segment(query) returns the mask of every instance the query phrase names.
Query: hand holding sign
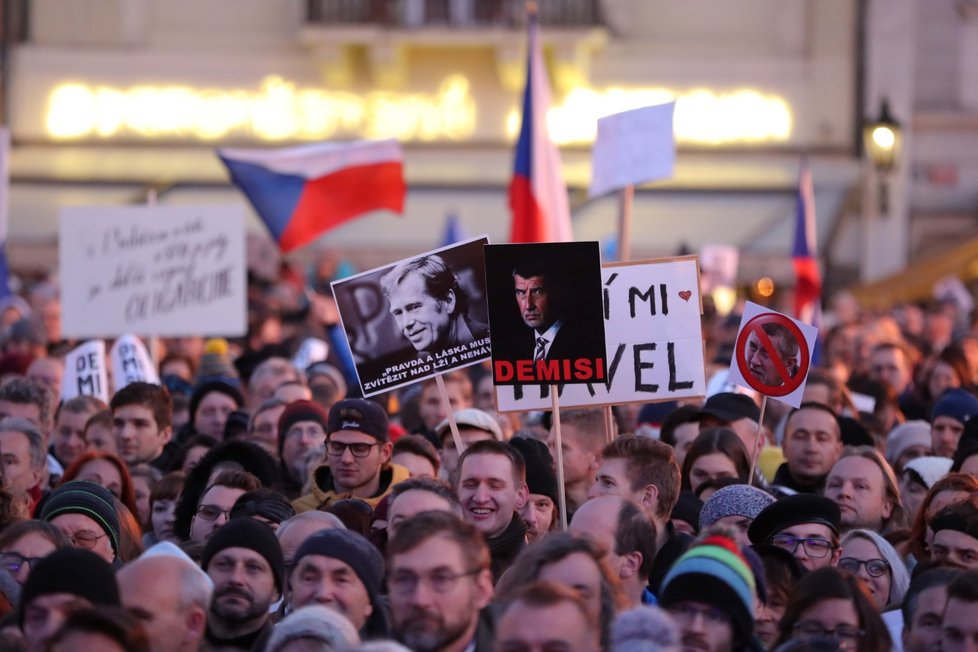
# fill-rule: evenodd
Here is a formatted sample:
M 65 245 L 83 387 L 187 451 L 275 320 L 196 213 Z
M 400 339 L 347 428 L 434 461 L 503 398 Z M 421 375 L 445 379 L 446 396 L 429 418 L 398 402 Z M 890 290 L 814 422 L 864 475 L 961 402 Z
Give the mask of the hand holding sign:
M 796 408 L 800 405 L 817 333 L 814 327 L 758 305 L 747 302 L 735 346 L 729 377 L 730 382 L 753 389 L 766 397 L 776 398 Z

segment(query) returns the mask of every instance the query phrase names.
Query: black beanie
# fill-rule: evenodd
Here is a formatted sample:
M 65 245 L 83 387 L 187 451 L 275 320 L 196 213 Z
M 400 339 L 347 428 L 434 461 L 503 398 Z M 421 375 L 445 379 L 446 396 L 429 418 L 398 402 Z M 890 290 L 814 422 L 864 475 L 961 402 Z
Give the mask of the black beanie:
M 250 518 L 240 518 L 230 521 L 216 531 L 208 538 L 201 560 L 201 567 L 206 573 L 211 560 L 218 552 L 230 548 L 243 548 L 251 550 L 262 556 L 270 566 L 279 592 L 282 593 L 285 564 L 282 550 L 273 530 L 266 524 Z
M 76 480 L 64 484 L 55 489 L 44 502 L 38 520 L 49 522 L 60 514 L 82 514 L 94 520 L 109 538 L 113 549 L 119 555 L 119 538 L 120 526 L 115 507 L 115 499 L 109 491 L 96 483 Z
M 198 385 L 194 390 L 190 398 L 189 405 L 189 415 L 191 425 L 194 421 L 196 412 L 200 404 L 207 394 L 214 392 L 218 392 L 226 395 L 231 398 L 239 409 L 244 406 L 244 400 L 243 396 L 239 390 L 226 382 L 215 380 Z
M 241 495 L 235 502 L 230 512 L 229 519 L 234 519 L 244 517 L 259 517 L 278 524 L 295 515 L 295 510 L 282 494 L 270 489 L 260 488 Z
M 376 607 L 381 590 L 384 573 L 384 562 L 382 556 L 375 546 L 362 536 L 350 530 L 340 529 L 331 529 L 318 532 L 308 537 L 299 547 L 294 557 L 293 568 L 297 567 L 300 560 L 307 555 L 318 555 L 339 560 L 347 564 L 357 575 L 367 591 L 372 604 Z
M 45 595 L 60 593 L 66 593 L 84 598 L 96 606 L 120 606 L 119 590 L 112 567 L 100 556 L 88 550 L 71 547 L 56 550 L 42 559 L 33 567 L 23 588 L 21 595 L 20 623 L 23 624 L 24 612 L 33 599 Z
M 281 457 L 287 431 L 296 423 L 303 421 L 312 421 L 320 424 L 325 433 L 327 429 L 328 415 L 323 407 L 312 401 L 302 399 L 290 403 L 279 417 L 278 426 L 278 447 L 279 457 Z
M 559 503 L 557 479 L 553 467 L 553 461 L 549 449 L 542 441 L 526 437 L 515 437 L 508 442 L 521 453 L 526 465 L 526 477 L 529 493 L 543 495 L 551 499 L 556 507 Z

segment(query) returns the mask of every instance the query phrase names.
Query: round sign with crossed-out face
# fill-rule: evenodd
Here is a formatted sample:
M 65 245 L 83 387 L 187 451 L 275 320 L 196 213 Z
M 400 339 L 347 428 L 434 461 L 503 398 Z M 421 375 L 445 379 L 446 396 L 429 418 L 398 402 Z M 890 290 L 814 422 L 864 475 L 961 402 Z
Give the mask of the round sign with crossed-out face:
M 766 396 L 774 397 L 793 405 L 799 403 L 810 366 L 816 331 L 812 326 L 794 320 L 780 313 L 769 311 L 755 304 L 748 304 L 736 341 L 730 377 L 733 382 L 750 388 Z

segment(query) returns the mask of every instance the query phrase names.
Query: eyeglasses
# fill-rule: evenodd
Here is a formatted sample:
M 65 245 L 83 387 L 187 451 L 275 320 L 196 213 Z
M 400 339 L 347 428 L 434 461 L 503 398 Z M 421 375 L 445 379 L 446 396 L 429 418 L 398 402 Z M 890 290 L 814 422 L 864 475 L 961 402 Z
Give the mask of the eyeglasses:
M 780 548 L 782 548 L 794 554 L 799 544 L 803 545 L 806 554 L 812 558 L 823 558 L 837 547 L 830 541 L 820 538 L 801 538 L 788 535 L 776 535 L 770 539 L 770 543 Z
M 842 650 L 854 649 L 858 641 L 866 632 L 862 629 L 849 625 L 841 624 L 832 629 L 825 628 L 822 624 L 816 621 L 807 620 L 796 623 L 793 628 L 796 637 L 804 639 L 819 637 L 831 638 L 837 642 Z
M 705 621 L 712 624 L 718 624 L 729 623 L 730 619 L 726 613 L 721 610 L 714 607 L 706 606 L 696 606 L 687 602 L 682 602 L 673 606 L 668 609 L 669 613 L 676 619 L 692 622 L 698 615 L 702 615 Z
M 379 446 L 381 442 L 369 443 L 346 443 L 333 440 L 327 440 L 326 445 L 327 454 L 339 457 L 343 455 L 348 448 L 353 456 L 359 458 L 364 458 L 368 456 L 374 446 Z
M 19 572 L 25 563 L 32 568 L 34 564 L 42 559 L 41 557 L 26 557 L 17 553 L 9 552 L 0 554 L 0 567 L 12 574 Z
M 415 592 L 422 581 L 436 593 L 443 594 L 450 592 L 461 578 L 475 575 L 482 571 L 481 567 L 456 574 L 447 570 L 438 570 L 422 575 L 406 570 L 396 571 L 389 576 L 388 585 L 390 592 L 395 595 L 406 596 Z
M 231 510 L 222 510 L 218 505 L 202 504 L 197 509 L 196 515 L 206 521 L 215 521 L 222 515 L 229 519 Z
M 92 549 L 100 539 L 106 537 L 108 534 L 98 534 L 90 530 L 80 530 L 66 535 L 72 545 L 76 547 L 88 550 Z
M 881 577 L 886 574 L 891 570 L 890 564 L 882 559 L 870 559 L 865 561 L 850 557 L 844 557 L 839 560 L 838 566 L 844 571 L 852 575 L 857 574 L 861 566 L 865 566 L 867 574 L 871 577 L 876 578 Z

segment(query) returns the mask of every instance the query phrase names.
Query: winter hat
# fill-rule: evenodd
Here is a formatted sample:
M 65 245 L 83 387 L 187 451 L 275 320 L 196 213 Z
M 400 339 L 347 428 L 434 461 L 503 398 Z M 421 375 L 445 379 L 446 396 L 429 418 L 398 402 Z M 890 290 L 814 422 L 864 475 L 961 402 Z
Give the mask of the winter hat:
M 730 516 L 738 516 L 755 519 L 764 508 L 775 502 L 774 497 L 762 490 L 749 485 L 731 485 L 720 489 L 710 496 L 704 504 L 700 513 L 699 524 L 700 529 L 708 528 L 722 518 Z
M 354 430 L 373 437 L 381 442 L 387 442 L 389 438 L 389 421 L 386 413 L 380 405 L 370 400 L 353 398 L 339 401 L 331 407 L 328 416 L 326 432 L 330 434 L 342 430 Z
M 34 598 L 57 593 L 66 593 L 84 598 L 96 606 L 120 606 L 119 590 L 112 567 L 100 556 L 88 550 L 71 547 L 56 550 L 39 561 L 31 571 L 21 593 L 20 622 L 23 626 L 24 611 Z
M 748 535 L 751 542 L 755 544 L 767 543 L 770 538 L 785 529 L 796 525 L 814 523 L 827 526 L 838 536 L 841 523 L 840 507 L 833 501 L 822 496 L 803 494 L 795 494 L 781 499 L 764 508 L 756 517 L 748 529 Z
M 748 418 L 754 421 L 759 421 L 760 415 L 759 408 L 752 398 L 743 394 L 728 392 L 721 392 L 709 397 L 698 414 L 698 419 L 707 416 L 713 417 L 727 423 L 737 421 L 743 418 Z
M 273 490 L 263 488 L 243 493 L 235 502 L 231 510 L 229 518 L 252 517 L 258 516 L 271 522 L 278 524 L 295 515 L 295 510 L 282 494 Z
M 346 617 L 333 609 L 316 604 L 302 607 L 287 616 L 275 626 L 264 650 L 275 652 L 284 649 L 288 644 L 297 641 L 311 641 L 322 646 L 315 649 L 334 650 L 347 650 L 356 647 L 360 641 L 358 632 Z
M 227 341 L 220 338 L 206 340 L 194 380 L 195 384 L 200 385 L 214 380 L 218 380 L 235 386 L 239 384 L 238 372 L 232 363 L 229 354 Z
M 935 456 L 925 456 L 916 458 L 907 463 L 904 468 L 904 473 L 912 473 L 914 478 L 928 490 L 932 488 L 934 484 L 949 472 L 953 463 L 952 459 Z
M 115 508 L 115 499 L 109 491 L 101 486 L 92 482 L 75 480 L 64 484 L 55 489 L 44 502 L 38 520 L 49 522 L 61 514 L 82 514 L 94 520 L 109 538 L 114 552 L 119 555 L 119 537 L 120 527 Z
M 326 432 L 328 417 L 326 411 L 319 404 L 312 401 L 301 399 L 288 404 L 280 416 L 278 423 L 278 446 L 279 456 L 281 456 L 286 434 L 293 425 L 302 421 L 312 421 L 318 423 Z
M 703 503 L 692 491 L 681 491 L 677 501 L 671 513 L 671 519 L 679 520 L 689 524 L 697 534 L 700 530 L 699 522 Z
M 931 425 L 923 420 L 911 420 L 899 425 L 891 430 L 886 440 L 886 459 L 892 466 L 909 447 L 920 445 L 930 448 L 932 443 L 931 436 Z
M 750 640 L 754 625 L 754 608 L 756 597 L 756 586 L 754 573 L 736 542 L 728 537 L 718 534 L 712 534 L 691 548 L 678 559 L 663 580 L 659 602 L 665 609 L 687 600 L 706 603 L 730 615 L 735 633 L 735 640 L 744 643 Z
M 933 408 L 931 423 L 941 416 L 947 416 L 963 424 L 972 416 L 978 414 L 978 398 L 971 392 L 958 388 L 946 390 L 938 399 Z
M 262 556 L 270 566 L 279 592 L 282 593 L 285 564 L 281 547 L 273 531 L 268 525 L 250 518 L 241 518 L 230 521 L 218 529 L 208 538 L 201 560 L 201 568 L 206 572 L 213 557 L 221 551 L 230 548 L 243 548 L 251 550 Z
M 317 532 L 307 538 L 299 547 L 295 555 L 292 568 L 296 568 L 303 557 L 310 555 L 318 555 L 339 560 L 347 564 L 356 574 L 365 587 L 372 604 L 376 606 L 381 591 L 384 574 L 384 560 L 377 548 L 361 535 L 350 530 L 331 529 Z
M 467 427 L 482 430 L 492 435 L 496 441 L 503 441 L 503 433 L 497 420 L 484 411 L 474 408 L 468 408 L 454 412 L 454 416 L 458 428 Z M 436 435 L 440 441 L 444 441 L 447 437 L 451 437 L 449 419 L 445 418 L 435 428 Z
M 239 409 L 244 406 L 244 397 L 238 389 L 223 380 L 211 380 L 197 385 L 190 398 L 189 405 L 189 414 L 192 423 L 203 399 L 209 394 L 213 392 L 218 392 L 226 395 L 231 398 Z
M 509 443 L 521 453 L 526 464 L 526 477 L 529 493 L 546 496 L 552 500 L 555 506 L 559 504 L 557 480 L 552 464 L 553 460 L 548 448 L 542 441 L 525 437 L 514 437 Z

